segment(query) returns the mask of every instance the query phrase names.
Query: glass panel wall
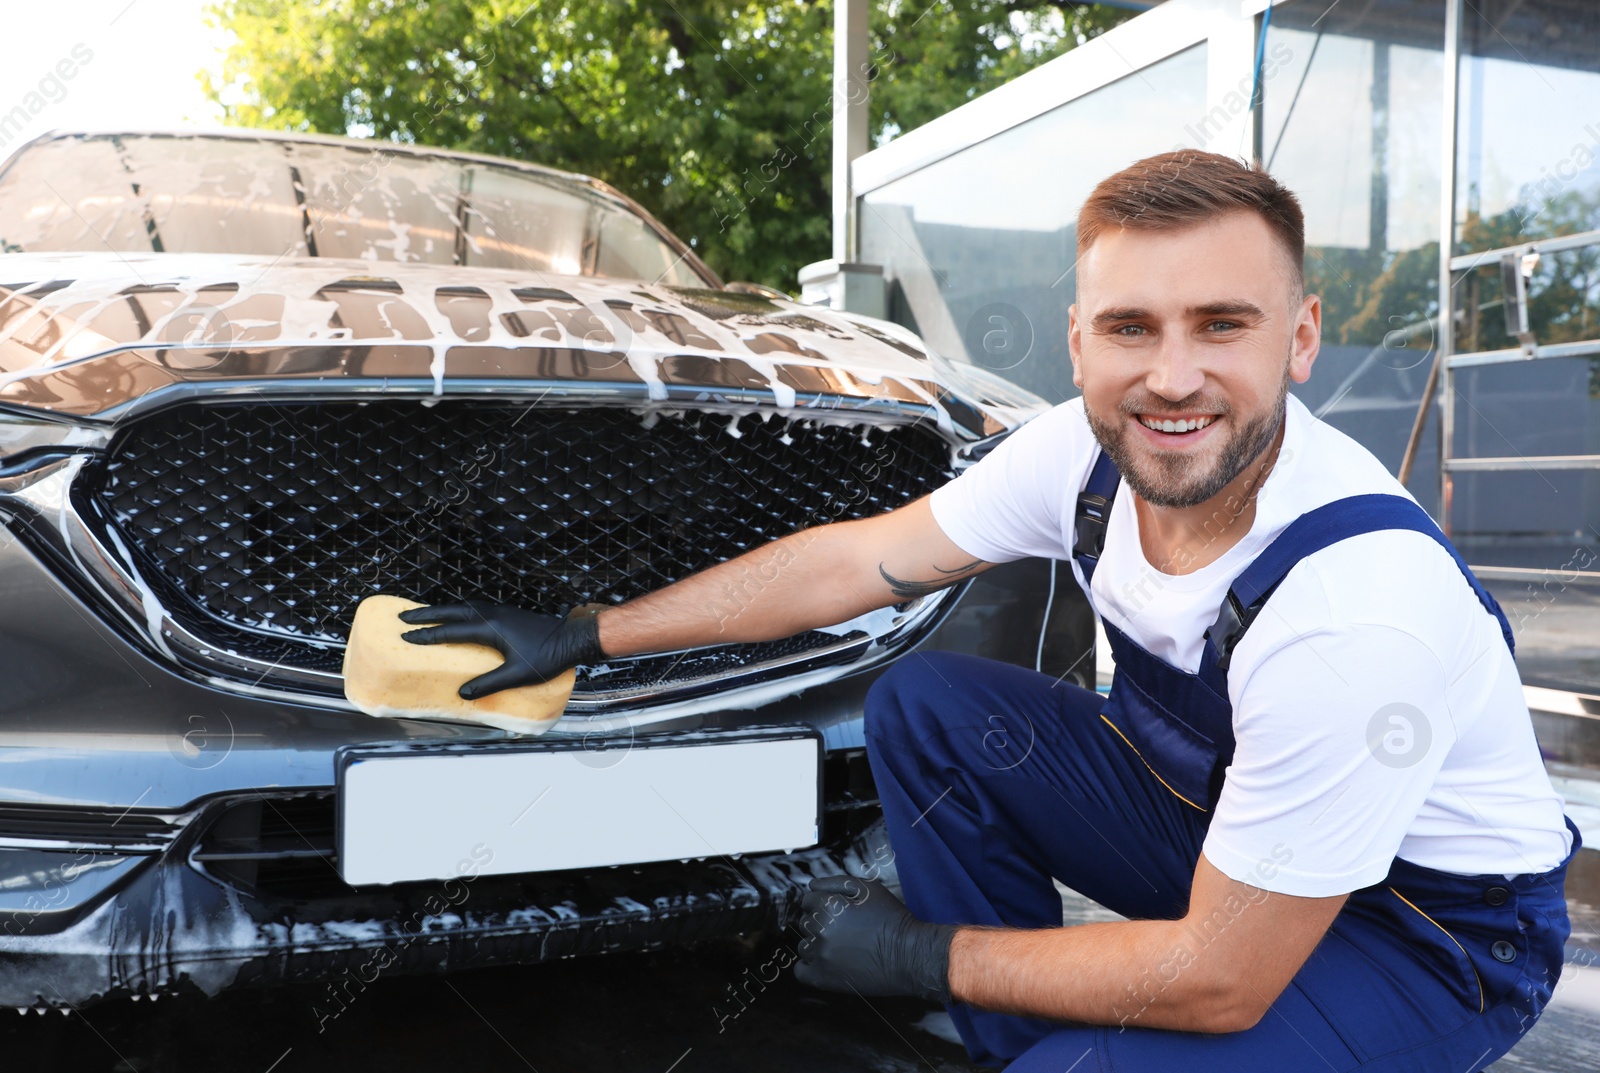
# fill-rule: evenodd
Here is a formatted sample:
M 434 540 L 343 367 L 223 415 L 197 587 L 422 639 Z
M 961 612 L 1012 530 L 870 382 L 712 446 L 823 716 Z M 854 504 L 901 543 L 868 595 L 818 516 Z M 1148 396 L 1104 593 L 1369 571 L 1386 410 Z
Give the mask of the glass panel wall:
M 1600 48 L 1600 5 L 1562 0 L 1477 0 L 1464 6 L 1457 155 L 1457 253 L 1467 253 L 1600 228 Z M 1460 370 L 1454 377 L 1458 400 L 1452 454 L 1464 457 L 1506 457 L 1595 453 L 1600 435 L 1600 369 L 1592 359 L 1529 362 Z M 1540 473 L 1461 473 L 1454 476 L 1451 518 L 1458 543 L 1484 546 L 1474 561 L 1555 567 L 1569 555 L 1575 540 L 1595 542 L 1600 522 L 1600 476 L 1592 471 L 1555 471 Z M 1530 327 L 1540 343 L 1555 343 L 1600 337 L 1600 247 L 1542 256 L 1527 283 Z M 1455 289 L 1458 352 L 1512 349 L 1519 344 L 1508 323 L 1497 260 L 1461 277 Z
M 1438 309 L 1440 165 L 1443 131 L 1443 0 L 1381 0 L 1361 5 L 1289 4 L 1274 11 L 1266 48 L 1289 58 L 1263 87 L 1262 156 L 1274 173 L 1301 197 L 1307 224 L 1306 287 L 1324 302 L 1323 346 L 1310 381 L 1292 389 L 1322 419 L 1354 437 L 1397 473 L 1433 358 Z M 1428 437 L 1414 467 L 1410 489 L 1430 511 L 1437 501 L 1437 443 Z
M 1469 0 L 1463 7 L 1456 169 L 1456 254 L 1460 255 L 1600 228 L 1600 6 L 1589 0 Z M 1527 683 L 1600 690 L 1600 587 L 1578 575 L 1600 570 L 1600 474 L 1592 469 L 1453 473 L 1450 515 L 1454 540 L 1473 564 L 1550 568 L 1558 573 L 1541 581 L 1490 580 L 1488 584 L 1508 614 L 1518 638 L 1519 667 Z M 1600 453 L 1600 359 L 1578 358 L 1522 362 L 1456 371 L 1453 456 L 1506 458 Z M 1540 344 L 1600 338 L 1600 247 L 1542 255 L 1527 281 L 1529 326 Z M 1459 277 L 1454 294 L 1458 353 L 1516 348 L 1515 325 L 1508 325 L 1499 261 Z

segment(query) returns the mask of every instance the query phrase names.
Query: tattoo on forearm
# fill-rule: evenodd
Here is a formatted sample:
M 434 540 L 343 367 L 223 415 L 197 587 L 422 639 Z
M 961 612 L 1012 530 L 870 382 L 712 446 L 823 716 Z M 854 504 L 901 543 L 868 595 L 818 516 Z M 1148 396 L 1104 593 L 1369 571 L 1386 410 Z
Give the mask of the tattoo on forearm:
M 934 565 L 933 569 L 944 577 L 939 579 L 927 580 L 901 579 L 890 574 L 881 562 L 879 568 L 880 574 L 888 584 L 895 595 L 908 598 L 924 596 L 961 580 L 962 576 L 983 564 L 983 560 L 976 559 L 960 567 L 947 569 Z

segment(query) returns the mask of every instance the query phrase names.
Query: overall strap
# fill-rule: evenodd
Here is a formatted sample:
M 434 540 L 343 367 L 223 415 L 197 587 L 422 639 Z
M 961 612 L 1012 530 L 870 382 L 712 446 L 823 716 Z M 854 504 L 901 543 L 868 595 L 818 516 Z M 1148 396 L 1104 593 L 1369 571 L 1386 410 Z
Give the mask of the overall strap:
M 1410 498 L 1388 494 L 1365 494 L 1339 499 L 1307 512 L 1290 524 L 1233 582 L 1217 619 L 1206 635 L 1216 653 L 1217 668 L 1226 670 L 1234 647 L 1284 577 L 1303 558 L 1344 539 L 1369 532 L 1385 530 L 1411 530 L 1431 537 L 1450 554 L 1481 603 L 1498 621 L 1508 648 L 1514 653 L 1514 641 L 1509 623 L 1494 597 L 1487 592 L 1431 517 Z
M 1084 491 L 1078 497 L 1075 518 L 1075 538 L 1071 557 L 1079 563 L 1086 585 L 1092 581 L 1093 574 L 1103 550 L 1107 523 L 1120 481 L 1120 475 L 1109 455 L 1102 449 L 1093 466 Z

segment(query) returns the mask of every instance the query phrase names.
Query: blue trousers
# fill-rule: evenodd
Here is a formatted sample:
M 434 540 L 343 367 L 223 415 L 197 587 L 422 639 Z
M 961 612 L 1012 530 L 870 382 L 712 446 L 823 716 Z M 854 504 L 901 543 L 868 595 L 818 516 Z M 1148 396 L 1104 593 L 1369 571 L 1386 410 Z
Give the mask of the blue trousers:
M 1134 920 L 1182 918 L 1210 815 L 1175 799 L 1098 716 L 1104 697 L 1026 669 L 956 653 L 918 652 L 899 660 L 868 692 L 865 737 L 907 905 L 923 920 L 1025 928 L 1060 927 L 1064 909 L 1051 878 Z M 1384 883 L 1354 895 L 1305 965 L 1256 1027 L 1236 1033 L 1204 1034 L 1138 1027 L 1054 1022 L 951 1005 L 950 1014 L 974 1062 L 1020 1073 L 1323 1071 L 1365 1070 L 1472 1073 L 1505 1054 L 1538 1018 L 1559 976 L 1569 927 L 1563 893 L 1566 863 L 1548 873 L 1519 876 L 1453 876 L 1397 860 Z

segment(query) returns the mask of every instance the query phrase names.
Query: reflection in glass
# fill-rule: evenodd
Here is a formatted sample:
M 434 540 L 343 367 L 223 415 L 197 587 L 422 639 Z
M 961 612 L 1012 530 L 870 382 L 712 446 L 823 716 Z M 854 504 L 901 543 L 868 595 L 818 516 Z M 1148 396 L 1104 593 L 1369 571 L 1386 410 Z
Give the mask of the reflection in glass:
M 1564 0 L 1529 0 L 1525 3 L 1470 5 L 1464 25 L 1457 177 L 1457 254 L 1501 248 L 1536 240 L 1600 229 L 1600 52 L 1593 45 L 1600 32 L 1600 5 L 1573 5 Z M 1528 282 L 1530 325 L 1539 343 L 1568 342 L 1600 336 L 1600 249 L 1590 248 L 1542 256 Z M 1518 345 L 1507 330 L 1498 262 L 1463 278 L 1456 304 L 1461 327 L 1456 348 L 1463 351 L 1496 350 Z
M 1558 0 L 1476 0 L 1464 9 L 1457 172 L 1458 253 L 1497 248 L 1533 239 L 1600 228 L 1600 47 L 1600 5 Z
M 598 245 L 595 263 L 595 274 L 608 277 L 637 278 L 688 287 L 703 286 L 703 281 L 693 274 L 681 256 L 660 241 L 639 218 L 630 213 L 608 207 L 599 210 Z
M 461 254 L 462 263 L 503 268 L 535 268 L 568 275 L 579 274 L 584 261 L 591 203 L 571 190 L 551 183 L 528 182 L 522 175 L 502 169 L 473 165 L 466 168 L 464 199 L 459 211 L 467 219 Z

